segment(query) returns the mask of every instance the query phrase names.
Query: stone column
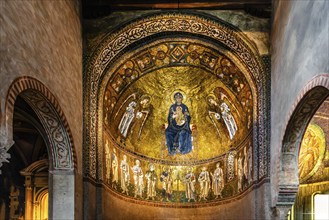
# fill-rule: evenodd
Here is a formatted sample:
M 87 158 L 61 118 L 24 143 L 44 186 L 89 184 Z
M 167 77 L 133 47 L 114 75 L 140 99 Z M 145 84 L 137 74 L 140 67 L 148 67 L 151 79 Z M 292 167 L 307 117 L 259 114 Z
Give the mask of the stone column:
M 67 220 L 74 219 L 75 197 L 74 193 L 75 191 L 75 179 L 73 170 L 54 170 L 49 172 L 49 219 L 63 219 Z
M 26 220 L 30 220 L 33 219 L 33 194 L 32 187 L 31 176 L 26 176 L 25 179 L 25 218 Z

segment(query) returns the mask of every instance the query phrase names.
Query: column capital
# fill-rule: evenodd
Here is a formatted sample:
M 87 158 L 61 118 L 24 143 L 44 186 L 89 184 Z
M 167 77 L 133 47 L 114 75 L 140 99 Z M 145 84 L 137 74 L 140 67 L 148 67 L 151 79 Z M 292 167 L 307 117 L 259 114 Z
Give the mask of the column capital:
M 8 152 L 9 149 L 13 146 L 14 142 L 13 140 L 9 139 L 5 132 L 1 131 L 0 132 L 0 175 L 1 173 L 1 168 L 4 162 L 9 162 L 10 156 L 10 154 Z
M 276 206 L 275 209 L 275 218 L 273 219 L 280 220 L 286 220 L 288 216 L 289 211 L 291 210 L 292 206 Z

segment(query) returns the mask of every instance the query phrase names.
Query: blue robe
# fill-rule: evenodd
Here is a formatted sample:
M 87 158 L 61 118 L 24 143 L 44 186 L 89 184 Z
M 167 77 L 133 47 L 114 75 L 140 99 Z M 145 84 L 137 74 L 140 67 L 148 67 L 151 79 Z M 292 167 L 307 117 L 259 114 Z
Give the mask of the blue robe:
M 192 143 L 190 125 L 190 121 L 191 119 L 187 106 L 183 104 L 177 105 L 179 104 L 173 104 L 170 108 L 168 116 L 168 126 L 165 132 L 166 136 L 166 141 L 169 155 L 175 155 L 176 153 L 185 154 L 189 153 L 192 149 Z M 185 123 L 181 125 L 177 125 L 175 118 L 173 118 L 173 115 L 176 110 L 177 106 L 180 106 L 184 115 Z

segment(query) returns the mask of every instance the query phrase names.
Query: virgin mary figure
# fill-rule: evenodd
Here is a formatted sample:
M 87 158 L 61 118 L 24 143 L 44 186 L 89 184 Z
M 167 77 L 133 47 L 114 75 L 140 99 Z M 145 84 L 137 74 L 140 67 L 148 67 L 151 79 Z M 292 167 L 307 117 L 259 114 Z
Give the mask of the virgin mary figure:
M 191 117 L 187 106 L 182 103 L 183 96 L 180 92 L 174 93 L 175 104 L 172 104 L 169 110 L 168 119 L 168 126 L 165 131 L 166 137 L 166 142 L 168 150 L 168 155 L 175 155 L 176 153 L 185 154 L 189 153 L 192 149 L 192 144 L 190 124 Z

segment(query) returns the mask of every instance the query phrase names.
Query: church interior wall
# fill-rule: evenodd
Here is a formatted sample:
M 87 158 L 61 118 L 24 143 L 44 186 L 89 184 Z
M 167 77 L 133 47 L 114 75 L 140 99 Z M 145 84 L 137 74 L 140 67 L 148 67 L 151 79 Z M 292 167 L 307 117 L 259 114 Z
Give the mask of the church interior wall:
M 140 204 L 126 198 L 118 198 L 100 179 L 96 180 L 83 179 L 83 110 L 83 59 L 88 60 L 94 49 L 108 34 L 132 19 L 137 19 L 157 10 L 116 12 L 103 20 L 85 20 L 81 18 L 81 1 L 30 1 L 12 0 L 1 2 L 0 7 L 1 38 L 0 91 L 0 143 L 8 136 L 7 117 L 13 117 L 5 112 L 6 97 L 9 87 L 16 79 L 22 76 L 32 77 L 43 83 L 56 98 L 68 122 L 75 148 L 77 168 L 75 174 L 75 190 L 66 189 L 75 199 L 74 215 L 76 219 L 119 219 L 130 219 L 133 215 L 135 219 L 174 218 L 185 219 L 242 219 L 268 219 L 273 218 L 271 207 L 275 205 L 277 191 L 280 156 L 283 138 L 288 123 L 301 90 L 316 76 L 329 73 L 328 57 L 329 45 L 329 2 L 325 0 L 282 1 L 273 0 L 272 20 L 254 17 L 242 11 L 222 11 L 204 10 L 197 12 L 214 16 L 239 28 L 252 43 L 262 58 L 271 56 L 271 90 L 270 155 L 270 173 L 267 177 L 271 179 L 253 185 L 241 194 L 220 202 L 198 207 L 182 207 L 154 205 L 154 206 Z M 300 197 L 306 201 L 311 190 L 300 189 Z M 311 185 L 312 190 L 324 190 L 323 185 Z M 60 191 L 65 185 L 57 184 L 56 189 Z M 68 209 L 72 212 L 73 207 L 63 207 L 63 213 Z M 104 174 L 98 172 L 97 178 Z M 4 207 L 0 207 L 1 214 Z
M 129 209 L 124 208 L 128 203 L 122 199 L 118 198 L 112 194 L 105 188 L 103 190 L 103 214 L 102 212 L 103 219 L 127 219 L 134 215 L 134 219 L 243 219 L 255 219 L 256 217 L 259 219 L 269 219 L 271 211 L 268 208 L 268 202 L 265 198 L 263 193 L 267 194 L 267 190 L 269 187 L 268 183 L 267 183 L 254 190 L 247 193 L 241 198 L 215 206 L 201 207 L 179 208 L 174 205 L 171 207 L 156 207 L 152 208 L 149 206 L 129 202 Z M 257 201 L 257 203 L 251 202 L 249 201 Z
M 317 75 L 322 74 L 329 73 L 328 57 L 329 45 L 328 41 L 329 31 L 328 26 L 329 16 L 327 12 L 329 8 L 329 2 L 325 1 L 274 1 L 273 6 L 271 44 L 272 51 L 271 58 L 271 156 L 271 174 L 277 174 L 280 158 L 280 152 L 284 133 L 290 117 L 292 113 L 292 109 L 303 87 Z M 278 175 L 271 175 L 272 189 L 272 197 L 274 203 L 276 199 L 276 189 L 278 182 Z
M 5 100 L 9 87 L 16 78 L 23 76 L 30 76 L 42 82 L 56 98 L 68 122 L 68 125 L 72 133 L 75 148 L 77 163 L 77 171 L 75 176 L 78 183 L 82 182 L 82 116 L 82 37 L 80 19 L 80 2 L 76 1 L 1 1 L 1 16 L 1 70 L 0 75 L 1 119 L 12 117 L 12 115 L 5 115 Z M 82 216 L 81 210 L 82 202 L 82 188 L 81 184 L 76 184 L 77 191 L 75 193 L 77 203 L 76 214 Z M 5 120 L 1 120 L 1 129 L 1 133 L 8 137 L 8 131 L 4 127 L 12 125 L 5 125 Z

